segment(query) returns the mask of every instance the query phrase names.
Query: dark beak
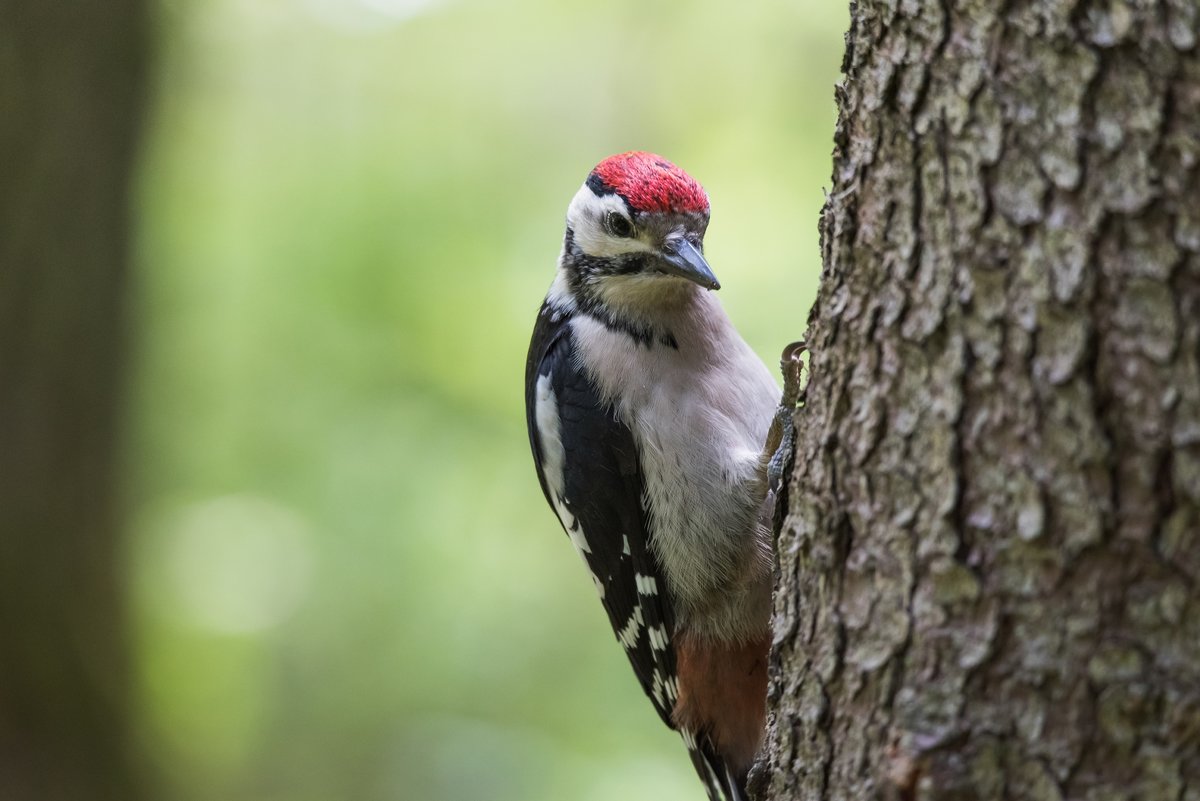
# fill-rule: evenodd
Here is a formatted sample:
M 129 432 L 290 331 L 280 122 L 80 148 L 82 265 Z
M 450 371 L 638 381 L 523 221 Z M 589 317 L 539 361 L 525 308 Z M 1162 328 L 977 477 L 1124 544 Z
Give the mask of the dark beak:
M 675 239 L 665 242 L 659 254 L 664 272 L 684 278 L 708 289 L 717 290 L 721 286 L 700 251 L 685 239 Z

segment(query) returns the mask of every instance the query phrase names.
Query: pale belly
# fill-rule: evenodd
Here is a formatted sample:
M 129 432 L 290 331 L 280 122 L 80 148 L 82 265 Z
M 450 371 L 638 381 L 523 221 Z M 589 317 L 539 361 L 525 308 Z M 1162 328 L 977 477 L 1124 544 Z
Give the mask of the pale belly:
M 746 568 L 747 555 L 756 552 L 757 519 L 763 491 L 758 474 L 762 447 L 779 398 L 779 390 L 767 369 L 730 326 L 726 340 L 716 340 L 720 358 L 714 358 L 712 334 L 704 339 L 707 351 L 678 335 L 680 347 L 628 348 L 618 332 L 609 331 L 596 321 L 578 320 L 575 329 L 578 343 L 588 351 L 589 371 L 603 395 L 614 403 L 618 417 L 632 429 L 638 448 L 645 490 L 643 500 L 649 517 L 651 546 L 676 594 L 685 604 L 698 606 L 709 601 Z

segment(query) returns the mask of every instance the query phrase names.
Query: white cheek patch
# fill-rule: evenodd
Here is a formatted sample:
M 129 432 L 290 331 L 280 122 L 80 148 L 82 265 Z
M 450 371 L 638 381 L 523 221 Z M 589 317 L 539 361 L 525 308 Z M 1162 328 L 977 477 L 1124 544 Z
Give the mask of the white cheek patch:
M 555 278 L 548 292 L 546 300 L 554 309 L 552 320 L 556 322 L 561 318 L 560 313 L 565 312 L 570 312 L 574 310 L 576 305 L 574 298 L 571 293 L 565 272 L 561 268 L 556 271 Z
M 604 227 L 604 217 L 613 210 L 624 215 L 628 214 L 624 201 L 615 194 L 597 196 L 585 183 L 572 199 L 567 215 L 568 226 L 572 229 L 575 241 L 586 255 L 598 257 L 612 257 L 634 253 L 653 253 L 655 248 L 637 238 L 624 238 L 612 236 Z

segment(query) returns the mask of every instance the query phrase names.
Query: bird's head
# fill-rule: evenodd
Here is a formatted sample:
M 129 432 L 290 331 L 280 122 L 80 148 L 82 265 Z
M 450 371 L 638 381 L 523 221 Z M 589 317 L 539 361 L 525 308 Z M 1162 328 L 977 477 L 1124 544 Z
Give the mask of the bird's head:
M 709 198 L 699 183 L 677 166 L 659 156 L 644 152 L 629 152 L 610 157 L 597 164 L 569 205 L 561 266 L 575 296 L 610 306 L 643 305 L 639 302 L 675 296 L 698 287 L 716 290 L 720 285 L 703 256 L 703 239 L 709 220 Z

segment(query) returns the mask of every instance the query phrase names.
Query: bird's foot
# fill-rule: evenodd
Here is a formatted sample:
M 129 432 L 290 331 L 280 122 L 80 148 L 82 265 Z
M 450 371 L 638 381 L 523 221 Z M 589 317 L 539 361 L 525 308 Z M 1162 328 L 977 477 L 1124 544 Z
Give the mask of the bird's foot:
M 803 357 L 808 351 L 805 340 L 799 340 L 786 346 L 781 355 L 780 365 L 784 381 L 784 387 L 781 406 L 793 410 L 798 405 L 802 405 L 804 401 L 804 395 L 807 385 L 804 375 L 806 368 Z
M 781 370 L 785 381 L 782 397 L 769 430 L 763 453 L 766 460 L 764 467 L 767 496 L 763 510 L 774 535 L 778 536 L 786 504 L 784 500 L 786 478 L 793 464 L 795 443 L 795 428 L 794 417 L 797 406 L 803 403 L 805 388 L 803 355 L 807 350 L 804 340 L 789 344 L 781 355 Z
M 772 436 L 768 436 L 768 445 L 773 446 L 767 469 L 768 489 L 778 493 L 794 455 L 795 435 L 794 416 L 797 406 L 802 403 L 805 388 L 803 355 L 807 350 L 805 341 L 801 340 L 790 344 L 783 351 L 780 364 L 784 380 L 784 389 L 771 431 L 778 439 L 772 443 Z

